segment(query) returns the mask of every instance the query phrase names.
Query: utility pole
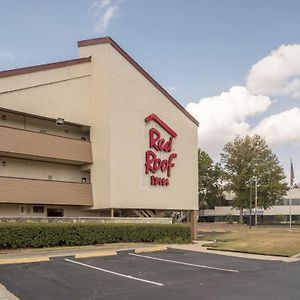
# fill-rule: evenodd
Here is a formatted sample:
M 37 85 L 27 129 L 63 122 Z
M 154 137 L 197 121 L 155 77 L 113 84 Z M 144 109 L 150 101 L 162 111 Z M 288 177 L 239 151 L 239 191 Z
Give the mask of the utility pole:
M 292 215 L 291 211 L 292 212 L 291 206 L 291 202 L 290 189 L 289 192 L 289 231 L 292 231 Z
M 257 201 L 257 176 L 254 176 L 255 188 L 255 226 L 257 226 L 257 204 L 258 206 Z
M 290 188 L 288 192 L 289 198 L 289 227 L 290 227 L 289 231 L 292 231 L 292 203 L 291 194 L 291 190 L 294 184 L 294 171 L 293 167 L 292 158 L 290 160 Z
M 250 207 L 249 209 L 250 219 L 249 221 L 250 229 L 251 231 L 252 223 L 252 183 L 251 181 L 250 188 Z

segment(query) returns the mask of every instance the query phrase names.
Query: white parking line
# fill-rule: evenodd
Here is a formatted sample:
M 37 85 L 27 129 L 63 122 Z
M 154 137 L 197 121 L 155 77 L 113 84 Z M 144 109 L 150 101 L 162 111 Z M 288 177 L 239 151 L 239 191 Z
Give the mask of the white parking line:
M 213 267 L 211 266 L 201 265 L 189 263 L 177 261 L 165 259 L 154 257 L 142 255 L 131 253 L 127 253 L 130 255 L 143 258 L 155 260 L 159 261 L 163 261 L 172 263 L 184 265 L 196 267 L 201 268 L 216 270 L 228 272 L 232 272 L 236 273 L 240 272 L 238 270 L 228 269 Z
M 76 264 L 93 269 L 104 272 L 119 276 L 134 280 L 143 282 L 159 286 L 163 286 L 164 284 L 152 281 L 146 280 L 139 278 L 128 275 L 123 274 L 104 269 L 90 265 L 79 262 L 73 260 L 67 259 L 65 259 L 65 261 Z

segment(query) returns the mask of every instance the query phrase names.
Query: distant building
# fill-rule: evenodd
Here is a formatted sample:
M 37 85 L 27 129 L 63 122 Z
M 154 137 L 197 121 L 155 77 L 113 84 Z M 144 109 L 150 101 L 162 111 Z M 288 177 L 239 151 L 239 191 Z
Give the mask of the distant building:
M 291 198 L 292 208 L 291 206 L 292 216 L 292 221 L 300 221 L 300 188 L 293 188 L 288 191 L 287 196 L 280 200 L 276 201 L 276 204 L 272 207 L 266 210 L 258 208 L 258 221 L 262 221 L 266 222 L 270 221 L 283 222 L 289 222 L 289 199 Z M 238 221 L 239 217 L 240 211 L 232 207 L 232 202 L 234 195 L 232 194 L 226 195 L 226 199 L 228 203 L 224 206 L 217 206 L 213 209 L 207 209 L 200 211 L 200 218 L 202 221 L 213 222 L 226 222 L 230 218 L 234 221 Z M 245 209 L 244 214 L 245 218 L 249 217 L 249 209 Z M 254 215 L 254 206 L 252 209 L 252 215 Z

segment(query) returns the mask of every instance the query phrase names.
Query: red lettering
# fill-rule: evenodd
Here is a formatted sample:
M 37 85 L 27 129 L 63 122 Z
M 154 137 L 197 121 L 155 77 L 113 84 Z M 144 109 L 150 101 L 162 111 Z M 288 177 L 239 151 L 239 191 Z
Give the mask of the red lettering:
M 170 179 L 166 178 L 157 177 L 153 175 L 151 177 L 151 185 L 156 185 L 154 186 L 158 185 L 161 186 L 165 186 L 169 185 L 169 180 Z
M 156 177 L 156 185 L 161 185 L 161 178 L 160 177 Z
M 160 138 L 160 132 L 154 128 L 151 128 L 149 131 L 149 138 L 150 148 L 154 148 L 155 150 L 159 151 L 158 144 L 157 144 Z
M 177 153 L 172 153 L 172 149 L 173 139 L 178 135 L 170 129 L 167 125 L 161 121 L 160 125 L 172 136 L 167 140 L 162 138 L 159 130 L 155 128 L 151 128 L 149 131 L 149 147 L 155 150 L 155 151 L 151 150 L 146 151 L 145 174 L 151 173 L 155 174 L 156 172 L 161 171 L 162 173 L 166 172 L 167 177 L 171 177 L 171 170 L 175 165 L 174 160 L 177 156 Z M 164 178 L 151 175 L 150 178 L 150 182 L 152 186 L 168 186 L 170 183 L 169 178 Z M 170 154 L 169 155 L 168 159 L 164 158 L 159 158 L 156 153 L 156 151 L 163 151 Z
M 155 158 L 154 166 L 154 170 L 157 171 L 160 169 L 161 165 L 161 160 L 162 159 L 158 158 L 156 160 Z
M 145 163 L 146 168 L 145 173 L 148 174 L 150 170 L 153 174 L 154 173 L 156 172 L 154 168 L 153 164 L 156 158 L 156 154 L 153 151 L 149 150 L 146 153 L 146 165 Z
M 168 160 L 162 160 L 161 165 L 161 171 L 163 172 L 167 170 L 168 166 Z
M 162 151 L 164 147 L 165 143 L 165 138 L 164 140 L 163 138 L 159 140 L 157 144 L 158 147 L 160 151 Z
M 174 161 L 172 160 L 178 156 L 176 155 L 178 154 L 174 153 L 170 155 L 168 163 L 167 172 L 167 176 L 170 177 L 171 175 L 171 169 L 175 164 L 171 161 Z
M 155 185 L 155 176 L 152 175 L 151 178 L 151 185 Z
M 177 155 L 178 154 L 174 153 L 169 156 L 169 159 L 162 160 L 159 158 L 157 156 L 152 150 L 148 150 L 146 153 L 146 159 L 145 168 L 146 166 L 145 173 L 147 174 L 150 172 L 155 173 L 159 170 L 162 170 L 160 171 L 165 172 L 167 169 L 167 176 L 170 177 L 171 177 L 171 168 L 174 167 L 173 159 L 177 157 Z
M 171 136 L 167 142 L 166 142 L 164 138 L 161 138 L 161 134 L 160 133 L 157 129 L 153 128 L 152 127 L 149 131 L 149 144 L 150 148 L 153 148 L 158 151 L 171 152 L 173 139 Z
M 173 139 L 171 136 L 168 142 L 167 141 L 164 147 L 164 151 L 167 152 L 171 152 L 172 148 L 172 145 Z

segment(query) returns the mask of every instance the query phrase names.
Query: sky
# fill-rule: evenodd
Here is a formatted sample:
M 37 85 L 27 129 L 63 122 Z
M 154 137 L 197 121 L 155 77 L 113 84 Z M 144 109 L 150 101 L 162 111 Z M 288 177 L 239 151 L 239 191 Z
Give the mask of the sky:
M 296 183 L 300 180 L 300 0 L 294 0 L 185 0 L 46 0 L 0 0 L 0 70 L 3 70 L 76 58 L 78 57 L 77 41 L 104 36 L 110 36 L 122 47 L 200 122 L 199 133 L 199 147 L 208 152 L 215 161 L 219 161 L 219 156 L 225 143 L 232 141 L 236 135 L 261 134 L 276 153 L 289 178 L 290 157 L 293 161 Z

